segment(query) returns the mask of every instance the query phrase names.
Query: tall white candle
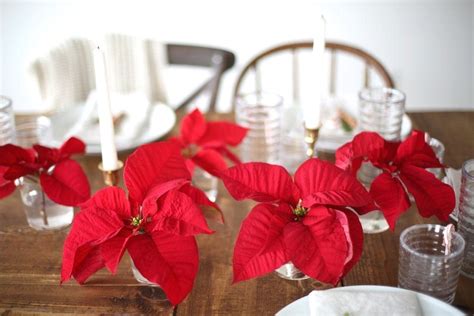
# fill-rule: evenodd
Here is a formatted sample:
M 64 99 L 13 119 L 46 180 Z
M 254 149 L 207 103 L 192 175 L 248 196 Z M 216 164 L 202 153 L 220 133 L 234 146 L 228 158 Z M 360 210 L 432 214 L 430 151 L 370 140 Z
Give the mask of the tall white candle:
M 94 66 L 95 70 L 96 86 L 98 97 L 98 111 L 100 130 L 100 135 L 102 158 L 102 168 L 107 171 L 116 170 L 118 167 L 118 160 L 114 136 L 114 128 L 110 102 L 110 98 L 107 79 L 107 74 L 105 58 L 103 51 L 98 46 L 94 51 Z
M 310 76 L 314 79 L 313 84 L 314 97 L 313 102 L 306 103 L 304 107 L 304 112 L 305 128 L 314 129 L 320 127 L 321 106 L 324 88 L 325 64 L 324 54 L 325 48 L 325 35 L 326 23 L 324 18 L 322 15 L 317 18 L 317 22 L 313 44 L 312 63 L 313 63 L 311 71 L 314 75 Z

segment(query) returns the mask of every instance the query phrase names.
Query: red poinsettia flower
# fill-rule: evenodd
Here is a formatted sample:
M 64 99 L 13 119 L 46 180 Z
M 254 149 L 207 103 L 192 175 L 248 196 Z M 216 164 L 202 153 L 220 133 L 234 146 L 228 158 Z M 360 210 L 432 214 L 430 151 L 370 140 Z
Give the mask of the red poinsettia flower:
M 207 224 L 204 216 L 198 205 L 217 208 L 215 204 L 208 200 L 203 192 L 191 186 L 191 177 L 185 165 L 184 159 L 180 154 L 180 148 L 168 141 L 141 146 L 127 160 L 124 172 L 125 183 L 129 194 L 128 198 L 123 190 L 115 187 L 106 188 L 98 192 L 88 201 L 81 206 L 81 210 L 76 216 L 70 233 L 65 241 L 61 277 L 61 283 L 73 277 L 82 284 L 96 271 L 105 267 L 114 274 L 126 249 L 128 251 L 136 267 L 145 278 L 160 285 L 173 305 L 177 304 L 185 298 L 191 290 L 198 270 L 198 251 L 194 235 L 201 233 L 208 234 L 212 233 Z
M 75 206 L 87 200 L 90 196 L 90 187 L 87 178 L 80 165 L 70 158 L 73 154 L 81 154 L 85 152 L 85 144 L 80 140 L 73 137 L 66 141 L 59 149 L 36 145 L 31 149 L 25 149 L 16 145 L 8 144 L 0 147 L 0 198 L 7 196 L 13 192 L 15 187 L 15 180 L 25 176 L 39 177 L 40 184 L 45 193 L 50 199 L 59 204 L 70 206 Z
M 354 177 L 331 164 L 317 159 L 310 159 L 303 163 L 296 172 L 293 180 L 288 172 L 283 167 L 264 163 L 247 163 L 235 166 L 222 173 L 222 179 L 230 194 L 237 200 L 249 198 L 262 203 L 255 206 L 243 223 L 235 246 L 233 259 L 234 283 L 268 273 L 290 261 L 306 275 L 323 282 L 335 284 L 347 273 L 360 258 L 363 244 L 363 233 L 358 217 L 349 207 L 364 212 L 372 203 L 369 194 Z
M 187 160 L 187 166 L 192 174 L 195 165 L 216 176 L 219 176 L 219 172 L 226 169 L 227 165 L 224 158 L 228 158 L 236 164 L 240 163 L 240 159 L 228 149 L 228 146 L 236 146 L 243 140 L 248 130 L 234 123 L 224 121 L 206 122 L 205 118 L 198 108 L 196 109 L 183 118 L 181 124 L 180 136 L 172 139 L 182 146 L 182 154 Z
M 444 168 L 431 148 L 425 141 L 425 133 L 420 131 L 414 131 L 404 142 L 386 142 L 379 134 L 372 132 L 363 132 L 354 137 L 353 141 L 346 144 L 336 151 L 336 165 L 351 172 L 355 175 L 363 162 L 369 162 L 383 172 L 373 180 L 369 192 L 379 208 L 383 213 L 391 229 L 394 230 L 398 217 L 409 208 L 410 204 L 409 194 L 413 195 L 420 214 L 424 217 L 437 216 L 440 220 L 447 221 L 450 214 L 453 210 L 455 205 L 455 196 L 452 188 L 438 179 L 425 168 Z

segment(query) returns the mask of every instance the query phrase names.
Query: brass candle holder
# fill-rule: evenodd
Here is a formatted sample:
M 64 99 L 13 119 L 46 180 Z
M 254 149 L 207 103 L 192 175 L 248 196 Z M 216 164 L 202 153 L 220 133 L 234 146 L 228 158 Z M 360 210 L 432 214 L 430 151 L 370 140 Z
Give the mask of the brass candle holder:
M 101 172 L 102 170 L 103 176 L 104 184 L 108 186 L 116 186 L 119 182 L 119 172 L 123 167 L 124 163 L 118 159 L 117 168 L 113 170 L 104 170 L 102 163 L 99 163 L 98 168 Z
M 304 140 L 307 146 L 306 153 L 307 157 L 309 158 L 313 158 L 315 154 L 315 147 L 319 134 L 319 127 L 315 128 L 314 129 L 305 127 L 305 129 Z

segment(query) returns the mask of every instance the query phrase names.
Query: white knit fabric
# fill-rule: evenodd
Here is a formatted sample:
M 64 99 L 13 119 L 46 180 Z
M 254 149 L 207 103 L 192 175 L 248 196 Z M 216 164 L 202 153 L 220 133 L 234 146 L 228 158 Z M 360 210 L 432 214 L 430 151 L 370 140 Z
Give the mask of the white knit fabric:
M 31 64 L 30 70 L 39 91 L 40 97 L 49 109 L 54 110 L 85 102 L 90 92 L 95 89 L 95 79 L 93 59 L 93 50 L 95 46 L 91 40 L 77 38 L 67 40 L 53 49 L 44 56 L 40 57 Z M 158 41 L 117 34 L 110 34 L 105 36 L 103 43 L 107 66 L 108 78 L 110 92 L 126 94 L 130 93 L 141 92 L 147 97 L 150 102 L 167 102 L 163 77 L 164 69 L 167 58 L 165 46 Z

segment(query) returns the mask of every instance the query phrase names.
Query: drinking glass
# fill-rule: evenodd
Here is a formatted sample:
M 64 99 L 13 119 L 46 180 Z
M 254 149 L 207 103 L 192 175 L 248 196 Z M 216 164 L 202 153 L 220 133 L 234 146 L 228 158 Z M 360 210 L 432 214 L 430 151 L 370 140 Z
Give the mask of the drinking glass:
M 257 92 L 237 96 L 235 114 L 237 123 L 242 126 L 248 128 L 248 132 L 240 146 L 241 161 L 245 162 L 256 161 L 272 163 L 279 163 L 280 158 L 281 125 L 283 101 L 282 97 L 275 94 Z
M 443 234 L 446 228 L 440 225 L 424 224 L 411 226 L 403 231 L 400 237 L 399 260 L 398 283 L 399 287 L 412 290 L 436 297 L 448 303 L 453 302 L 463 259 L 465 244 L 463 237 L 458 233 L 452 233 L 450 252 L 446 253 L 445 245 L 443 243 Z
M 277 269 L 275 271 L 279 277 L 289 280 L 302 280 L 310 278 L 297 268 L 296 268 L 292 262 L 288 262 Z
M 466 247 L 464 263 L 462 269 L 462 274 L 474 280 L 474 159 L 471 159 L 463 163 L 459 206 L 458 227 L 459 232 L 464 238 L 466 242 Z
M 427 136 L 427 141 L 426 139 L 427 144 L 431 147 L 436 156 L 441 163 L 443 163 L 444 159 L 445 147 L 443 143 L 439 140 L 438 139 Z M 443 170 L 442 168 L 428 168 L 427 170 L 434 174 L 438 179 L 441 179 Z
M 401 129 L 403 117 L 405 110 L 405 95 L 400 91 L 389 88 L 366 88 L 359 92 L 359 123 L 358 128 L 362 131 L 371 131 L 376 132 L 388 141 L 398 141 L 401 137 Z M 380 211 L 374 211 L 360 217 L 362 226 L 365 233 L 378 233 L 387 230 L 389 226 Z M 382 172 L 373 166 L 370 162 L 364 162 L 359 171 L 358 178 L 368 189 L 375 178 Z
M 25 119 L 19 120 L 16 125 L 16 144 L 22 147 L 31 147 L 35 144 L 49 145 L 52 138 L 51 122 L 49 118 L 42 116 L 38 116 Z
M 3 96 L 0 96 L 0 146 L 10 143 L 14 143 L 15 139 L 15 124 L 14 117 L 11 100 Z
M 150 281 L 144 277 L 141 273 L 136 267 L 132 259 L 131 261 L 131 266 L 133 275 L 138 282 L 142 284 L 154 287 L 160 287 L 159 285 Z

